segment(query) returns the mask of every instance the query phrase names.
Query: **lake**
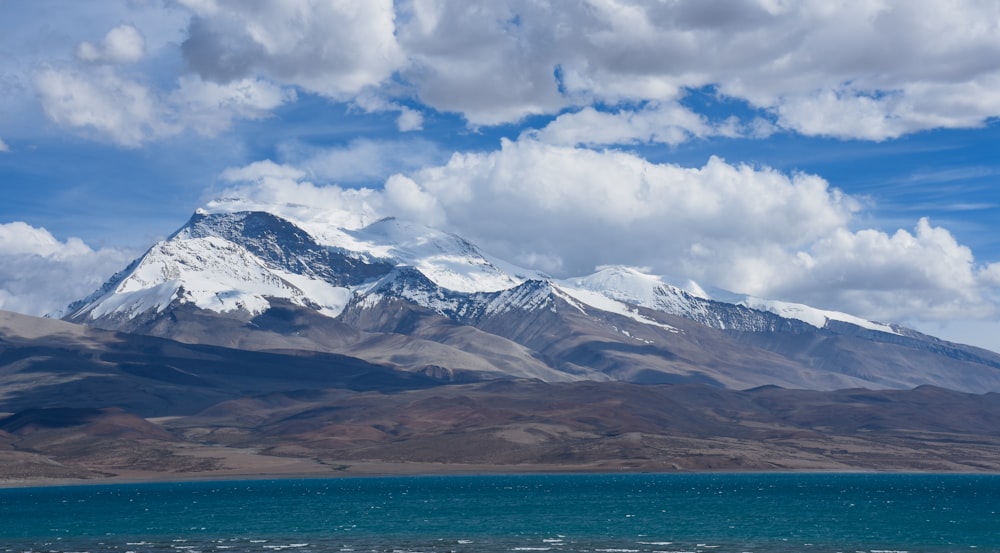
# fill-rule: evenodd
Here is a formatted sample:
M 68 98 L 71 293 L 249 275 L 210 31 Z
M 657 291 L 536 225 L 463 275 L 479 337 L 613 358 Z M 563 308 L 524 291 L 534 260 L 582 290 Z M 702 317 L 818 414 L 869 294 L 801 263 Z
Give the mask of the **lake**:
M 1000 475 L 861 474 L 604 474 L 600 475 L 534 475 L 358 478 L 97 485 L 0 489 L 0 551 L 270 552 L 279 551 L 356 553 L 371 552 L 579 552 L 604 553 L 701 552 L 885 552 L 1000 551 Z

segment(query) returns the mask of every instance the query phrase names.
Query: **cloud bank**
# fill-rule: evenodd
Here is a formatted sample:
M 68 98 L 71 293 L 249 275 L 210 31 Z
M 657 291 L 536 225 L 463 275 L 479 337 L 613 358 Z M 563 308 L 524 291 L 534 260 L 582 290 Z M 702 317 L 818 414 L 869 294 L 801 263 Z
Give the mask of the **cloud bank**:
M 227 171 L 225 179 L 238 185 L 227 193 L 264 204 L 293 203 L 302 206 L 301 218 L 329 217 L 343 225 L 358 227 L 390 214 L 453 230 L 500 257 L 562 277 L 586 275 L 599 265 L 618 264 L 644 267 L 678 281 L 691 278 L 707 286 L 839 310 L 882 321 L 939 320 L 994 317 L 1000 312 L 1000 264 L 978 265 L 968 247 L 958 243 L 949 231 L 925 219 L 915 220 L 913 228 L 888 233 L 875 229 L 857 228 L 861 204 L 816 175 L 781 173 L 770 168 L 728 163 L 716 157 L 697 168 L 652 163 L 628 152 L 551 145 L 529 138 L 504 142 L 497 152 L 454 154 L 446 164 L 388 178 L 383 189 L 351 189 L 313 184 L 301 168 L 266 161 Z
M 137 253 L 108 248 L 94 250 L 76 237 L 61 242 L 45 229 L 33 227 L 23 222 L 0 224 L 0 309 L 40 316 L 59 311 L 72 302 L 88 295 L 101 286 L 112 274 L 122 269 Z
M 469 2 L 462 0 L 378 0 L 359 2 L 320 0 L 180 0 L 170 7 L 187 15 L 187 23 L 177 40 L 146 44 L 143 25 L 120 25 L 76 44 L 75 63 L 51 64 L 32 80 L 47 115 L 59 125 L 86 130 L 128 147 L 187 131 L 218 133 L 234 120 L 259 118 L 303 92 L 377 111 L 398 111 L 400 131 L 421 129 L 425 113 L 446 112 L 461 114 L 472 128 L 517 122 L 530 115 L 557 117 L 537 138 L 563 144 L 675 143 L 713 135 L 759 136 L 776 130 L 810 136 L 881 141 L 928 129 L 977 127 L 1000 115 L 1000 29 L 991 23 L 1000 19 L 1000 3 L 972 1 L 892 0 L 873 2 L 734 0 L 676 0 L 657 4 L 632 0 L 578 0 L 556 3 L 540 0 Z M 694 90 L 746 105 L 750 114 L 709 114 L 683 104 Z M 207 128 L 197 124 L 210 109 L 223 112 Z M 214 87 L 213 103 L 191 91 Z M 609 126 L 590 138 L 587 127 L 597 122 Z M 179 59 L 184 63 L 168 65 L 162 60 Z M 123 74 L 121 65 L 136 66 Z

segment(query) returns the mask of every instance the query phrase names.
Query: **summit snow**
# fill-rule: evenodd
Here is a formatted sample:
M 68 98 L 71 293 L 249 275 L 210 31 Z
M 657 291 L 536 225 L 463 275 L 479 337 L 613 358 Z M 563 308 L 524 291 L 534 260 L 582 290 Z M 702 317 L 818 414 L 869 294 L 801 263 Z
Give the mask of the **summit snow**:
M 831 321 L 843 322 L 870 330 L 894 334 L 900 334 L 892 325 L 870 321 L 841 312 L 819 309 L 801 304 L 763 299 L 716 289 L 709 293 L 693 282 L 684 288 L 669 284 L 660 277 L 644 273 L 637 269 L 623 266 L 604 266 L 592 275 L 562 281 L 566 287 L 596 292 L 614 300 L 700 321 L 704 323 L 726 329 L 724 322 L 713 325 L 710 315 L 712 302 L 743 306 L 753 310 L 772 313 L 786 319 L 799 320 L 817 328 L 826 328 Z
M 235 199 L 211 202 L 170 238 L 153 246 L 147 253 L 92 296 L 71 306 L 68 317 L 75 320 L 130 319 L 147 312 L 161 313 L 172 301 L 219 313 L 241 311 L 252 317 L 266 311 L 274 300 L 282 300 L 337 318 L 349 303 L 371 293 L 383 294 L 388 289 L 412 302 L 453 318 L 473 311 L 492 312 L 512 306 L 502 304 L 526 297 L 524 292 L 510 293 L 529 281 L 547 283 L 543 293 L 554 294 L 582 310 L 591 309 L 618 314 L 641 323 L 672 330 L 677 329 L 639 313 L 638 307 L 693 320 L 718 329 L 753 330 L 761 323 L 733 323 L 747 317 L 720 314 L 719 305 L 738 306 L 823 328 L 833 320 L 880 332 L 897 333 L 894 327 L 833 311 L 717 291 L 710 295 L 692 282 L 684 289 L 632 267 L 606 266 L 589 276 L 556 280 L 539 271 L 523 268 L 486 254 L 470 242 L 454 234 L 396 218 L 382 218 L 357 229 L 339 225 L 349 221 L 335 213 L 324 219 L 316 209 L 297 205 L 272 206 L 272 211 L 233 211 L 249 206 Z M 407 267 L 428 282 L 396 281 Z M 541 303 L 536 299 L 521 305 L 536 308 Z M 527 298 L 540 295 L 538 287 Z M 470 306 L 484 301 L 488 306 Z

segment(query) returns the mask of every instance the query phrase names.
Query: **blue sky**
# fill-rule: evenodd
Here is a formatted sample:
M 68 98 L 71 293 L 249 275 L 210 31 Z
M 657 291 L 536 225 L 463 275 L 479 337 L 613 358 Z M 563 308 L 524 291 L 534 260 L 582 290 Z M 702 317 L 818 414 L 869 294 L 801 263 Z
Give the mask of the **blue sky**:
M 218 195 L 239 194 L 274 201 L 330 202 L 330 209 L 407 217 L 461 234 L 499 256 L 561 276 L 580 276 L 603 264 L 627 264 L 667 277 L 909 325 L 946 338 L 1000 350 L 1000 139 L 1000 4 L 993 2 L 820 2 L 677 0 L 658 2 L 599 0 L 551 3 L 529 0 L 477 2 L 438 0 L 347 2 L 328 0 L 238 1 L 234 0 L 0 1 L 0 309 L 46 314 L 81 296 L 185 222 L 193 210 Z

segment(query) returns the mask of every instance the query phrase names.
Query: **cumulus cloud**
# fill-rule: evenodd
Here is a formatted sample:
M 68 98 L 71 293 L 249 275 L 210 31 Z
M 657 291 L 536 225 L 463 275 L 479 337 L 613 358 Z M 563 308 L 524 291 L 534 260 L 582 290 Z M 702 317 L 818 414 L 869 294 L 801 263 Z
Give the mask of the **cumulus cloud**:
M 798 259 L 784 265 L 782 272 L 775 274 L 767 291 L 773 297 L 794 297 L 805 303 L 821 302 L 827 305 L 843 305 L 870 318 L 891 321 L 916 320 L 945 320 L 961 318 L 987 318 L 999 315 L 1000 287 L 993 277 L 1000 269 L 1000 264 L 978 265 L 969 247 L 959 244 L 947 229 L 933 226 L 927 218 L 921 218 L 912 231 L 900 229 L 891 234 L 871 229 L 850 232 L 841 228 L 811 245 L 809 252 L 800 254 Z
M 187 38 L 181 46 L 185 60 L 203 79 L 223 83 L 260 75 L 338 100 L 347 100 L 367 87 L 376 86 L 392 75 L 406 59 L 395 39 L 394 11 L 392 0 L 352 1 L 288 0 L 277 2 L 246 2 L 239 0 L 181 0 L 195 15 L 190 24 Z
M 995 317 L 1000 311 L 1000 264 L 978 265 L 968 247 L 958 243 L 949 231 L 921 218 L 912 230 L 855 229 L 861 204 L 813 174 L 784 174 L 769 168 L 728 163 L 716 157 L 697 168 L 652 163 L 631 153 L 552 145 L 526 138 L 503 142 L 500 151 L 456 154 L 442 165 L 388 178 L 383 190 L 318 185 L 306 180 L 307 171 L 266 161 L 226 172 L 224 178 L 237 185 L 235 194 L 262 203 L 300 204 L 298 217 L 327 220 L 357 227 L 386 215 L 397 215 L 457 232 L 500 257 L 559 276 L 589 274 L 597 265 L 618 264 L 647 267 L 654 273 L 767 298 L 796 301 L 886 321 L 943 320 L 972 317 Z
M 456 154 L 446 165 L 418 172 L 411 177 L 438 203 L 428 217 L 440 219 L 442 209 L 448 224 L 499 255 L 561 275 L 583 274 L 605 263 L 652 267 L 653 272 L 763 297 L 784 299 L 847 311 L 882 320 L 935 319 L 997 315 L 999 265 L 977 265 L 970 249 L 958 243 L 948 230 L 921 219 L 912 232 L 901 229 L 891 234 L 875 229 L 853 229 L 860 204 L 819 177 L 805 174 L 786 175 L 768 168 L 733 165 L 715 157 L 700 169 L 652 163 L 630 153 L 553 146 L 530 140 L 504 143 L 500 151 L 481 154 Z
M 495 125 L 519 120 L 528 115 L 557 112 L 569 103 L 560 92 L 555 73 L 561 51 L 559 37 L 587 30 L 563 27 L 574 22 L 560 16 L 562 6 L 551 8 L 540 2 L 490 2 L 480 3 L 417 0 L 402 3 L 397 36 L 410 61 L 401 72 L 415 86 L 421 100 L 436 109 L 461 113 L 472 125 Z M 571 12 L 579 5 L 566 5 Z
M 266 210 L 288 215 L 298 221 L 324 224 L 333 224 L 347 228 L 360 228 L 385 216 L 383 192 L 367 188 L 347 189 L 335 185 L 327 186 L 318 186 L 306 179 L 306 172 L 298 168 L 264 159 L 244 167 L 228 168 L 219 178 L 230 187 L 220 193 L 213 194 L 214 198 L 208 202 L 208 209 L 224 211 L 243 210 Z
M 172 134 L 173 130 L 164 120 L 162 109 L 153 91 L 140 83 L 121 77 L 108 67 L 92 73 L 85 73 L 72 70 L 44 69 L 35 76 L 35 86 L 45 113 L 52 120 L 64 126 L 87 129 L 124 146 L 137 147 L 150 137 Z
M 353 105 L 369 113 L 386 112 L 398 112 L 397 127 L 400 132 L 409 132 L 423 129 L 424 117 L 420 111 L 390 100 L 383 94 L 373 90 L 369 90 L 364 93 L 357 95 L 353 100 Z
M 141 59 L 145 52 L 145 42 L 141 33 L 134 27 L 130 25 L 121 25 L 110 30 L 98 45 L 88 42 L 79 43 L 76 53 L 78 58 L 87 62 L 120 64 L 133 63 Z
M 0 303 L 0 309 L 39 316 L 59 311 L 70 303 L 91 293 L 116 271 L 125 266 L 134 256 L 134 252 L 105 248 L 94 250 L 77 238 L 70 238 L 62 243 L 43 228 L 36 228 L 22 222 L 0 224 Z
M 436 165 L 446 160 L 447 156 L 435 143 L 423 139 L 403 140 L 384 140 L 356 139 L 341 147 L 320 148 L 297 142 L 284 143 L 278 148 L 286 162 L 305 170 L 310 178 L 323 183 L 380 185 L 394 173 L 407 173 L 429 165 Z
M 846 139 L 885 140 L 928 129 L 980 127 L 1000 115 L 1000 30 L 987 23 L 1000 18 L 1000 5 L 991 2 L 910 0 L 858 3 L 689 0 L 655 3 L 634 0 L 582 0 L 554 3 L 542 0 L 471 2 L 464 0 L 377 0 L 362 2 L 339 0 L 179 0 L 169 6 L 190 16 L 182 37 L 173 43 L 197 78 L 186 78 L 228 89 L 254 82 L 318 95 L 370 109 L 397 111 L 399 131 L 421 130 L 427 110 L 459 113 L 473 127 L 516 123 L 532 115 L 560 116 L 541 133 L 558 144 L 667 143 L 714 135 L 767 136 L 777 130 Z M 152 89 L 148 82 L 175 82 L 160 75 L 112 79 L 97 69 L 137 62 L 148 50 L 140 27 L 124 24 L 112 28 L 100 41 L 78 43 L 75 54 L 83 69 L 57 71 L 68 84 L 82 84 L 89 95 L 100 91 L 109 103 L 124 101 L 122 111 L 142 109 L 142 95 L 162 99 L 175 93 Z M 751 109 L 741 121 L 706 119 L 706 113 L 679 106 L 690 94 L 708 88 Z M 83 123 L 124 144 L 136 144 L 136 126 L 157 126 L 186 117 L 182 112 L 160 120 L 132 112 L 109 124 Z M 78 127 L 80 117 L 69 117 L 70 105 L 104 111 L 72 92 L 62 109 L 53 108 L 51 75 L 40 92 L 47 113 L 58 123 Z M 255 108 L 230 112 L 230 118 L 257 117 L 271 108 L 249 101 Z M 192 119 L 205 118 L 203 105 L 179 102 L 175 107 L 193 109 Z M 608 125 L 595 131 L 601 138 L 585 141 L 587 123 Z M 146 140 L 171 134 L 145 131 Z M 373 108 L 367 99 L 374 96 L 382 99 Z M 160 62 L 159 70 L 176 71 Z
M 397 126 L 401 132 L 405 132 L 421 130 L 423 129 L 423 115 L 418 111 L 403 107 L 397 120 Z
M 233 121 L 239 119 L 257 119 L 269 116 L 273 109 L 295 98 L 294 92 L 286 91 L 271 83 L 257 79 L 244 79 L 223 84 L 206 82 L 192 76 L 180 77 L 176 89 L 166 93 L 120 75 L 110 66 L 87 72 L 71 69 L 44 69 L 35 75 L 34 83 L 44 112 L 51 120 L 62 125 L 87 131 L 125 147 L 138 147 L 151 140 L 168 137 L 190 129 L 202 135 L 215 135 L 229 128 Z
M 843 5 L 820 1 L 781 3 L 747 0 L 732 2 L 689 0 L 654 4 L 629 0 L 558 3 L 517 0 L 480 6 L 457 0 L 414 0 L 402 4 L 398 36 L 412 62 L 403 72 L 424 102 L 439 109 L 460 112 L 477 126 L 508 122 L 536 113 L 555 113 L 567 107 L 652 101 L 664 103 L 680 100 L 692 89 L 713 85 L 722 95 L 743 100 L 771 115 L 779 126 L 804 134 L 882 140 L 929 128 L 978 126 L 1000 113 L 997 79 L 1000 75 L 1000 33 L 986 22 L 1000 18 L 999 5 L 969 1 L 946 4 L 928 1 L 901 1 Z
M 248 78 L 232 81 L 225 84 L 204 81 L 194 76 L 183 76 L 178 81 L 178 87 L 168 95 L 164 102 L 171 118 L 184 128 L 189 128 L 200 134 L 212 136 L 224 131 L 237 119 L 251 120 L 264 118 L 270 116 L 272 110 L 285 103 L 296 99 L 294 91 L 285 89 L 265 80 Z
M 585 145 L 589 146 L 640 143 L 661 143 L 675 146 L 694 138 L 704 138 L 712 136 L 737 136 L 744 133 L 733 120 L 717 125 L 710 124 L 705 117 L 676 103 L 663 105 L 655 104 L 638 111 L 622 110 L 615 112 L 605 112 L 588 107 L 576 112 L 563 114 L 540 130 L 528 132 L 532 137 L 551 144 L 562 145 Z
M 10 152 L 10 149 L 8 145 L 1 139 L 0 140 L 0 153 Z
M 715 157 L 702 168 L 687 168 L 671 164 L 654 164 L 630 153 L 555 146 L 532 140 L 504 141 L 499 152 L 455 154 L 446 165 L 417 172 L 412 178 L 445 207 L 449 223 L 499 255 L 517 260 L 548 260 L 544 270 L 567 276 L 586 273 L 598 265 L 611 263 L 654 267 L 658 272 L 686 274 L 704 279 L 706 262 L 731 262 L 737 258 L 766 258 L 776 246 L 799 248 L 847 224 L 858 205 L 818 177 L 807 175 L 784 175 L 770 169 L 729 164 Z

